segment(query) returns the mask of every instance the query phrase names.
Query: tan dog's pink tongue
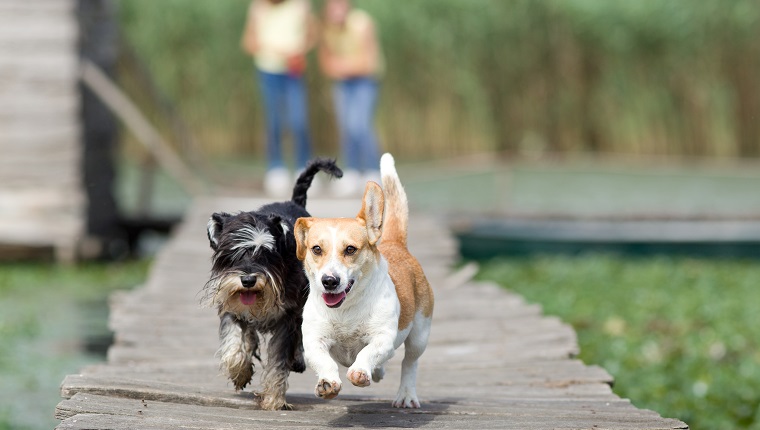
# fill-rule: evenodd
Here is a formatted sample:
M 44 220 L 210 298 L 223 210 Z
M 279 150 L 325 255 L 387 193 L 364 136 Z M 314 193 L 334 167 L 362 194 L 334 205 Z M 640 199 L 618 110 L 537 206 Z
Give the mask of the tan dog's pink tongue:
M 240 293 L 240 299 L 243 304 L 247 306 L 253 305 L 256 301 L 257 297 L 256 293 L 251 291 L 245 291 Z
M 328 306 L 334 306 L 341 302 L 346 296 L 346 295 L 345 291 L 342 292 L 337 294 L 323 293 L 322 295 L 323 299 Z

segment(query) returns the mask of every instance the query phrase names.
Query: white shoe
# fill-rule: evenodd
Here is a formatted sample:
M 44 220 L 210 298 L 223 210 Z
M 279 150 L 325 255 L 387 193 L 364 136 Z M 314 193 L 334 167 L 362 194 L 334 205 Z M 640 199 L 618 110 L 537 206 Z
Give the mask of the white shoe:
M 331 185 L 331 191 L 334 197 L 345 198 L 354 197 L 359 195 L 363 192 L 365 183 L 362 179 L 361 174 L 356 170 L 345 170 L 343 173 L 343 177 L 334 181 Z
M 267 172 L 264 179 L 264 189 L 267 195 L 274 198 L 286 198 L 292 190 L 293 182 L 291 182 L 291 176 L 288 170 L 284 168 L 275 168 L 268 171 Z

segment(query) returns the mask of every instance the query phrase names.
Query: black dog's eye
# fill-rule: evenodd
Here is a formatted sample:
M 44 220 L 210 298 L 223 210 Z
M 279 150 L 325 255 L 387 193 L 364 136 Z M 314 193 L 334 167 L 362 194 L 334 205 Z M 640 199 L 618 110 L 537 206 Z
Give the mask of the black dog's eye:
M 353 246 L 347 246 L 345 250 L 345 255 L 346 255 L 350 256 L 355 254 L 357 250 L 357 248 Z
M 312 250 L 313 254 L 318 256 L 322 254 L 322 250 L 320 246 L 317 245 L 317 246 L 312 247 Z

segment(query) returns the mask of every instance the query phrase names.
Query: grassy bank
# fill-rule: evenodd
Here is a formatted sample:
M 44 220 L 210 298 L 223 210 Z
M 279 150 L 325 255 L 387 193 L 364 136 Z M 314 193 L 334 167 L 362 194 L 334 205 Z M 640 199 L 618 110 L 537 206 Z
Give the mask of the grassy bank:
M 116 264 L 89 264 L 71 267 L 62 267 L 39 263 L 17 264 L 0 263 L 0 378 L 3 388 L 0 392 L 0 430 L 21 429 L 51 429 L 59 423 L 53 416 L 56 403 L 60 401 L 59 386 L 66 374 L 75 373 L 83 366 L 105 360 L 101 351 L 95 351 L 107 334 L 107 296 L 116 289 L 129 289 L 144 281 L 149 263 L 143 261 Z
M 547 257 L 524 260 L 500 260 L 485 264 L 479 278 L 493 280 L 525 296 L 528 301 L 542 304 L 546 313 L 556 315 L 574 326 L 578 333 L 582 360 L 601 365 L 615 377 L 615 392 L 640 407 L 656 410 L 663 415 L 682 419 L 694 429 L 760 428 L 760 332 L 760 314 L 756 311 L 760 298 L 760 263 L 662 258 L 631 260 L 607 256 Z

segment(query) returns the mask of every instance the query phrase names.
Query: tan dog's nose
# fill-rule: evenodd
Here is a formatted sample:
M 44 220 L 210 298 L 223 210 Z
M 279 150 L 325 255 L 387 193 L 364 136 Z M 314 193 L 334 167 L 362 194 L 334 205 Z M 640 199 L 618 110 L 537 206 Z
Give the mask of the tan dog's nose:
M 340 283 L 340 278 L 332 276 L 327 275 L 323 275 L 322 279 L 321 280 L 324 287 L 327 291 L 332 291 L 338 288 L 338 287 Z

